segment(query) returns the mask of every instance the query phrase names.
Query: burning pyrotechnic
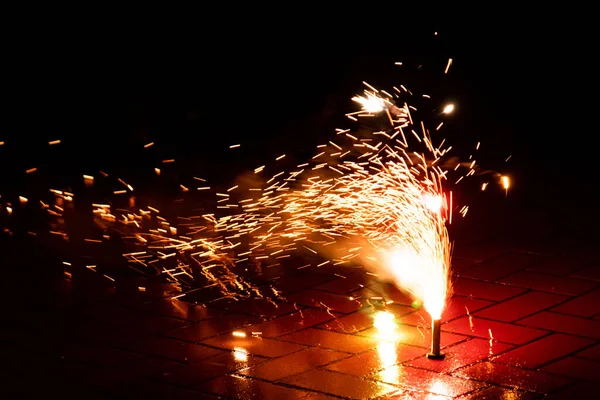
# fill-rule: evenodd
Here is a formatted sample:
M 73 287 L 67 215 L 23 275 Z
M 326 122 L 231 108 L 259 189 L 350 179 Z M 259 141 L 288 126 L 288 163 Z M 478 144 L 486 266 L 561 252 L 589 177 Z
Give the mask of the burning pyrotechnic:
M 240 204 L 245 213 L 232 216 L 221 223 L 218 229 L 249 235 L 249 256 L 267 265 L 275 265 L 294 251 L 302 248 L 325 255 L 334 265 L 359 263 L 376 276 L 390 281 L 419 299 L 435 321 L 440 319 L 449 293 L 450 245 L 446 224 L 452 211 L 450 198 L 442 188 L 448 173 L 442 159 L 450 149 L 435 145 L 429 131 L 422 122 L 416 122 L 411 114 L 412 107 L 398 102 L 400 89 L 393 95 L 367 85 L 366 94 L 352 98 L 363 107 L 360 112 L 348 114 L 349 119 L 382 114 L 389 125 L 388 129 L 360 135 L 347 130 L 338 130 L 336 139 L 318 147 L 318 152 L 311 163 L 300 164 L 292 172 L 275 174 L 261 191 L 261 196 L 246 199 Z M 471 171 L 476 164 L 472 161 L 469 165 Z M 444 113 L 452 112 L 448 105 Z
M 223 296 L 263 296 L 257 288 L 242 278 L 236 268 L 251 263 L 265 269 L 280 265 L 296 251 L 305 250 L 327 258 L 314 266 L 335 265 L 361 265 L 371 274 L 392 282 L 421 301 L 434 322 L 432 354 L 439 356 L 439 324 L 450 289 L 449 277 L 451 248 L 446 225 L 452 221 L 452 192 L 446 189 L 450 173 L 461 175 L 453 183 L 475 174 L 475 160 L 462 163 L 446 157 L 452 147 L 443 147 L 445 140 L 433 136 L 424 121 L 418 119 L 418 109 L 404 100 L 413 94 L 402 85 L 389 91 L 379 90 L 365 82 L 366 90 L 351 99 L 360 105 L 360 110 L 346 114 L 352 122 L 361 118 L 378 126 L 373 129 L 338 129 L 335 136 L 318 146 L 317 153 L 311 160 L 284 171 L 272 172 L 262 186 L 244 189 L 241 183 L 215 194 L 217 211 L 222 211 L 221 216 L 209 212 L 181 217 L 180 224 L 172 224 L 153 206 L 137 207 L 133 195 L 134 187 L 117 177 L 115 194 L 130 196 L 127 208 L 118 208 L 105 204 L 94 204 L 95 222 L 101 229 L 119 231 L 131 251 L 124 254 L 132 268 L 144 274 L 158 275 L 179 288 L 174 300 L 197 290 L 199 276 L 205 287 L 217 287 Z M 73 193 L 55 190 L 56 204 L 43 204 L 49 214 L 62 221 L 65 203 L 73 200 Z M 455 104 L 446 104 L 442 112 L 432 116 L 435 136 L 443 124 L 443 117 L 454 112 Z M 89 191 L 109 175 L 101 171 L 101 175 L 83 175 Z M 206 192 L 209 188 L 201 178 L 194 178 L 203 182 L 201 187 L 179 184 L 183 192 Z M 254 170 L 253 176 L 264 176 L 270 169 L 264 164 Z M 283 166 L 291 157 L 282 154 L 274 160 Z M 508 191 L 509 179 L 503 175 L 500 182 Z M 64 227 L 56 227 L 53 233 L 66 236 Z M 164 159 L 161 164 L 173 164 L 175 159 Z M 98 238 L 88 238 L 89 243 L 103 242 Z M 95 265 L 85 267 L 92 272 L 97 272 Z M 161 177 L 161 169 L 154 167 L 155 174 Z M 151 142 L 140 147 L 147 149 L 155 144 Z M 377 323 L 383 323 L 386 314 L 382 314 Z M 233 144 L 229 148 L 238 149 L 241 144 Z M 271 287 L 275 298 L 279 293 Z M 462 207 L 463 217 L 468 208 Z M 235 336 L 246 333 L 234 332 Z

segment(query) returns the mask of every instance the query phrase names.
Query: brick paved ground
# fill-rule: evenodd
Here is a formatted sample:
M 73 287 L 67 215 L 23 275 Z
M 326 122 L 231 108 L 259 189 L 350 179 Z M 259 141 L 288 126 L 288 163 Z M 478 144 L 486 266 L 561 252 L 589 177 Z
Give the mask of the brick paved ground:
M 136 277 L 121 277 L 115 283 L 82 269 L 67 277 L 44 266 L 62 261 L 34 245 L 3 263 L 4 270 L 25 271 L 4 278 L 4 323 L 0 334 L 1 358 L 0 389 L 15 398 L 60 394 L 62 398 L 106 399 L 111 398 L 205 398 L 326 399 L 330 398 L 469 399 L 535 399 L 549 393 L 548 398 L 594 398 L 589 392 L 600 378 L 600 255 L 594 243 L 569 234 L 556 236 L 553 229 L 536 236 L 543 221 L 529 221 L 509 235 L 501 223 L 493 226 L 499 237 L 486 236 L 467 223 L 463 229 L 482 240 L 463 239 L 454 250 L 454 293 L 444 314 L 442 340 L 445 361 L 426 360 L 430 337 L 429 321 L 423 311 L 412 307 L 410 299 L 392 287 L 371 280 L 359 270 L 346 268 L 310 268 L 286 271 L 275 283 L 288 300 L 284 302 L 214 300 L 214 293 L 201 291 L 177 300 L 170 300 L 173 288 Z M 385 309 L 396 316 L 397 336 L 382 335 L 373 325 L 373 314 Z M 27 272 L 32 264 L 39 264 L 36 274 Z M 4 253 L 12 244 L 2 241 Z M 244 332 L 245 337 L 235 336 L 233 332 Z

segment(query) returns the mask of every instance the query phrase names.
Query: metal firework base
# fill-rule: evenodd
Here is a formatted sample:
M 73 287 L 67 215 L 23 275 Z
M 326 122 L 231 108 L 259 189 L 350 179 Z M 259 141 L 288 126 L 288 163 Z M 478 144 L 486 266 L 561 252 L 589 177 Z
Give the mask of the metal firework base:
M 427 354 L 427 358 L 434 360 L 441 360 L 445 358 L 445 354 L 441 354 L 440 348 L 441 326 L 441 320 L 437 320 L 433 319 L 432 322 L 432 336 L 431 351 Z

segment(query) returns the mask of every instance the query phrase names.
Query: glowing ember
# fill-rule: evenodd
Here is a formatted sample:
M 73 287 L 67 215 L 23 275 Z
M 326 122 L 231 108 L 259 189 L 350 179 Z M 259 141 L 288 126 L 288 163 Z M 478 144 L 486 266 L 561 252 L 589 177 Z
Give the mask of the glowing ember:
M 445 106 L 442 112 L 445 114 L 449 114 L 453 112 L 455 107 L 454 108 L 454 104 L 449 104 Z

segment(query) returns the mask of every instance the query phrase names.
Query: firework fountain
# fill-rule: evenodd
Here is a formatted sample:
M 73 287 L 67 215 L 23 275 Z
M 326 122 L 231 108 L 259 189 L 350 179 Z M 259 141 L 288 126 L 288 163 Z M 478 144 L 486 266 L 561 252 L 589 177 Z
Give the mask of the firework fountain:
M 177 287 L 171 298 L 178 299 L 198 289 L 196 277 L 201 276 L 205 287 L 216 287 L 224 297 L 279 297 L 278 291 L 272 286 L 265 292 L 241 277 L 238 267 L 249 264 L 273 266 L 296 252 L 308 251 L 326 258 L 317 268 L 328 263 L 335 265 L 361 265 L 369 274 L 391 282 L 422 302 L 432 321 L 432 345 L 429 359 L 440 359 L 440 325 L 446 301 L 451 292 L 450 277 L 451 247 L 447 227 L 451 222 L 453 209 L 452 192 L 445 187 L 477 173 L 475 160 L 464 163 L 448 157 L 451 147 L 444 147 L 445 139 L 437 137 L 445 116 L 454 110 L 453 104 L 439 105 L 431 118 L 404 100 L 417 97 L 402 85 L 385 92 L 365 83 L 365 91 L 352 99 L 361 109 L 346 115 L 354 123 L 374 123 L 378 128 L 338 129 L 334 137 L 317 147 L 317 152 L 311 160 L 264 178 L 261 185 L 255 183 L 270 170 L 266 165 L 255 168 L 252 185 L 236 185 L 221 193 L 215 193 L 217 206 L 224 215 L 208 212 L 200 215 L 181 217 L 173 224 L 149 201 L 143 208 L 130 203 L 125 209 L 106 204 L 94 204 L 95 223 L 104 231 L 117 229 L 128 245 L 128 251 L 123 254 L 132 268 L 141 273 L 160 276 Z M 60 190 L 50 190 L 56 204 L 40 203 L 56 221 L 52 232 L 68 240 L 62 216 L 73 200 L 74 194 Z M 117 177 L 115 195 L 131 195 L 134 187 Z M 200 184 L 196 189 L 181 185 L 183 192 L 207 192 L 209 188 L 201 178 L 194 178 Z M 435 129 L 431 132 L 425 122 L 416 118 L 420 114 L 425 115 L 425 120 L 433 122 Z M 93 185 L 94 176 L 84 175 L 86 186 Z M 508 191 L 509 179 L 503 176 L 499 181 Z M 96 267 L 85 265 L 90 271 L 97 272 Z M 468 208 L 462 207 L 459 212 L 464 216 Z M 429 96 L 423 95 L 424 101 L 431 102 Z M 110 179 L 103 171 L 101 179 Z M 89 242 L 102 242 L 90 237 Z
M 440 320 L 451 288 L 449 279 L 451 249 L 447 228 L 452 216 L 452 193 L 443 190 L 451 166 L 455 172 L 465 165 L 447 157 L 450 148 L 443 148 L 444 140 L 436 140 L 442 144 L 435 146 L 432 135 L 423 122 L 415 122 L 413 114 L 416 109 L 402 102 L 402 98 L 410 93 L 403 87 L 394 89 L 394 95 L 365 84 L 367 88 L 363 94 L 352 99 L 361 106 L 361 110 L 347 115 L 352 121 L 384 119 L 385 129 L 355 131 L 339 129 L 335 139 L 319 146 L 311 162 L 298 165 L 290 171 L 278 172 L 268 179 L 265 186 L 256 190 L 259 195 L 243 199 L 240 205 L 244 212 L 227 217 L 221 221 L 219 229 L 248 238 L 249 251 L 243 254 L 252 260 L 273 263 L 295 251 L 305 249 L 325 256 L 329 260 L 317 266 L 329 263 L 336 265 L 360 264 L 373 275 L 392 282 L 422 301 L 433 322 L 431 359 L 443 358 L 440 352 Z M 475 162 L 471 162 L 460 172 L 469 177 L 475 173 Z M 446 105 L 438 117 L 452 112 L 454 105 Z M 263 173 L 265 166 L 255 169 L 256 174 Z M 437 121 L 437 131 L 444 122 Z

